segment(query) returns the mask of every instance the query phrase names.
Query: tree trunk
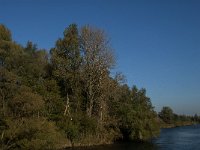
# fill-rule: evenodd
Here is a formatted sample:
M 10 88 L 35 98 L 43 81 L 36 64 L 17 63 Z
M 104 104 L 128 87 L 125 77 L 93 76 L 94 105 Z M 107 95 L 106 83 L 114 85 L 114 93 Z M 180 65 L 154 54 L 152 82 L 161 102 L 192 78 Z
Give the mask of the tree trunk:
M 65 106 L 64 115 L 65 117 L 68 113 L 69 115 L 69 102 L 68 93 L 67 96 L 67 101 Z

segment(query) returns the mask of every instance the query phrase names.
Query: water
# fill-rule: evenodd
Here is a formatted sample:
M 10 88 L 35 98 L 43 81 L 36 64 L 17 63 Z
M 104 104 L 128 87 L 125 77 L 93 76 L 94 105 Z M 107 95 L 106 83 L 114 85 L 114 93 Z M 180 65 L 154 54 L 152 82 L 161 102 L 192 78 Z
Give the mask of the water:
M 126 142 L 113 144 L 111 145 L 97 146 L 86 148 L 75 148 L 75 150 L 200 150 L 200 125 L 192 125 L 194 126 L 189 126 L 181 127 L 166 129 L 162 129 L 161 132 L 160 136 L 157 138 L 148 143 L 142 143 Z
M 160 150 L 200 150 L 200 125 L 194 125 L 192 126 L 187 126 L 174 128 L 168 129 L 162 129 L 161 132 L 160 137 L 154 140 L 153 142 L 158 146 Z

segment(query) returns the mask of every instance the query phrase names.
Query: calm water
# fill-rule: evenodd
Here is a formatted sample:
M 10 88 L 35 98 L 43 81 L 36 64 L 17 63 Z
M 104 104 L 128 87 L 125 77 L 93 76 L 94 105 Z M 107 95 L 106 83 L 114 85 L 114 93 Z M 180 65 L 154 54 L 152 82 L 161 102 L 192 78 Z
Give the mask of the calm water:
M 190 126 L 180 127 L 168 129 L 162 129 L 159 137 L 153 140 L 149 143 L 117 143 L 112 145 L 100 146 L 93 147 L 87 148 L 80 148 L 76 150 L 200 150 L 200 125 L 193 125 L 195 126 Z
M 193 125 L 195 126 L 190 126 L 180 127 L 168 129 L 162 129 L 161 134 L 159 138 L 155 139 L 154 143 L 157 145 L 158 145 L 159 149 L 164 150 L 200 150 L 200 125 Z

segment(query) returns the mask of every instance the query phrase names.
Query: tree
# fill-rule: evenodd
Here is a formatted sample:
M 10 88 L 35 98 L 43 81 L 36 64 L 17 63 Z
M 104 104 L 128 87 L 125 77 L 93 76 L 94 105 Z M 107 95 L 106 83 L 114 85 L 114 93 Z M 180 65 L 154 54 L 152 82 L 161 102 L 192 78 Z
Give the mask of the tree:
M 6 58 L 8 54 L 8 49 L 6 48 L 10 46 L 10 43 L 12 39 L 10 30 L 5 27 L 4 25 L 0 24 L 0 67 L 4 66 L 5 62 L 5 58 Z
M 13 96 L 12 100 L 9 104 L 12 111 L 16 118 L 17 117 L 40 117 L 40 115 L 42 112 L 44 108 L 44 101 L 42 97 L 40 95 L 33 93 L 31 89 L 25 86 L 20 86 L 18 90 L 17 89 L 17 93 Z
M 159 114 L 159 117 L 166 123 L 171 124 L 169 123 L 173 123 L 173 111 L 170 107 L 166 106 L 165 107 L 164 106 Z
M 56 93 L 58 88 L 53 89 L 56 91 L 46 89 L 50 83 L 47 82 L 46 77 L 47 77 L 46 72 L 47 72 L 46 67 L 48 63 L 47 55 L 46 51 L 37 49 L 36 45 L 32 44 L 32 42 L 28 42 L 27 46 L 25 48 L 12 41 L 11 34 L 9 30 L 4 26 L 0 25 L 0 108 L 0 133 L 1 137 L 0 140 L 0 144 L 2 149 L 44 149 L 53 149 L 57 148 L 61 141 L 66 141 L 56 127 L 54 122 L 48 121 L 44 110 L 46 105 L 48 100 L 55 104 L 52 100 L 57 100 L 57 95 L 53 98 L 54 93 Z M 52 89 L 55 87 L 54 83 L 50 85 Z M 59 107 L 58 102 L 55 107 Z M 62 147 L 64 144 L 62 142 Z
M 63 148 L 63 145 L 67 143 L 67 141 L 64 137 L 61 132 L 58 132 L 58 128 L 54 125 L 54 123 L 50 121 L 48 121 L 44 118 L 28 118 L 16 119 L 12 119 L 8 118 L 7 121 L 8 126 L 6 130 L 4 131 L 4 135 L 1 140 L 2 142 L 1 148 L 6 150 L 11 149 L 58 149 Z
M 193 118 L 193 119 L 195 122 L 199 122 L 199 117 L 196 113 Z
M 114 55 L 113 55 L 111 47 L 109 46 L 109 42 L 103 31 L 98 29 L 93 28 L 89 26 L 84 26 L 81 30 L 81 36 L 80 34 L 81 43 L 81 47 L 83 58 L 83 73 L 82 71 L 84 86 L 84 90 L 86 94 L 86 99 L 85 106 L 87 114 L 90 118 L 93 114 L 97 113 L 100 117 L 102 114 L 101 110 L 105 109 L 106 104 L 105 99 L 107 98 L 106 94 L 104 90 L 107 85 L 108 85 L 109 73 L 110 70 L 114 64 Z
M 0 40 L 8 41 L 12 41 L 11 33 L 9 29 L 2 24 L 0 24 Z
M 38 49 L 36 44 L 28 41 L 26 46 L 22 46 L 12 41 L 11 32 L 4 26 L 0 24 L 0 137 L 1 149 L 54 149 L 72 145 L 103 144 L 113 141 L 122 137 L 134 140 L 145 140 L 154 136 L 159 130 L 156 120 L 158 119 L 151 102 L 150 98 L 146 96 L 146 89 L 138 89 L 135 85 L 131 90 L 125 82 L 125 77 L 119 73 L 113 78 L 110 73 L 115 63 L 114 55 L 108 39 L 104 31 L 90 26 L 85 26 L 79 29 L 76 24 L 71 24 L 64 30 L 63 37 L 57 40 L 54 48 L 52 48 L 49 55 L 45 49 Z M 177 116 L 183 120 L 191 119 L 187 116 Z
M 72 24 L 67 28 L 65 29 L 64 34 L 63 32 L 64 36 L 62 39 L 57 40 L 55 48 L 51 49 L 51 56 L 52 54 L 51 61 L 53 69 L 53 74 L 59 83 L 61 87 L 62 91 L 62 93 L 61 93 L 66 100 L 66 106 L 65 113 L 69 105 L 69 100 L 68 100 L 70 96 L 70 100 L 74 106 L 74 110 L 77 112 L 80 106 L 80 77 L 80 69 L 81 59 L 79 45 L 79 39 L 78 30 L 76 24 Z
M 121 103 L 121 107 L 120 107 L 118 116 L 120 116 L 120 128 L 123 135 L 123 138 L 127 139 L 136 140 L 143 140 L 156 136 L 159 132 L 159 127 L 157 121 L 156 122 L 157 116 L 149 99 L 146 95 L 146 90 L 144 89 L 138 90 L 136 86 L 134 86 L 131 90 L 127 88 L 126 89 L 126 93 L 124 97 L 122 94 L 122 98 L 124 98 L 123 102 Z

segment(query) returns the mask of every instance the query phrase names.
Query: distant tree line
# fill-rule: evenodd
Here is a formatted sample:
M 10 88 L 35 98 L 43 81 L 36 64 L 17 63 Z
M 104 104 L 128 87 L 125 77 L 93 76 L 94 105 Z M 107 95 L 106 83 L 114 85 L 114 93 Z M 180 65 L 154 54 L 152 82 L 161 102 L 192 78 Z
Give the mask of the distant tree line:
M 102 30 L 89 26 L 85 26 L 78 28 L 76 24 L 71 24 L 63 31 L 63 36 L 57 40 L 54 47 L 49 51 L 39 48 L 29 40 L 25 47 L 12 40 L 11 31 L 5 26 L 0 24 L 0 143 L 1 149 L 53 149 L 62 148 L 68 146 L 79 146 L 111 143 L 116 140 L 122 139 L 131 140 L 145 140 L 155 136 L 160 132 L 159 119 L 151 103 L 150 98 L 146 96 L 146 89 L 139 89 L 134 85 L 131 89 L 125 84 L 123 75 L 119 73 L 111 77 L 110 73 L 115 64 L 115 60 L 112 48 L 106 35 Z M 173 118 L 170 113 L 161 112 L 160 117 L 167 122 Z
M 170 107 L 166 106 L 165 107 L 164 106 L 159 114 L 158 113 L 160 120 L 161 118 L 161 122 L 162 120 L 164 124 L 164 127 L 169 125 L 176 126 L 189 125 L 193 124 L 200 123 L 200 115 L 199 117 L 196 113 L 194 116 L 184 115 L 179 115 L 173 112 L 173 111 Z

